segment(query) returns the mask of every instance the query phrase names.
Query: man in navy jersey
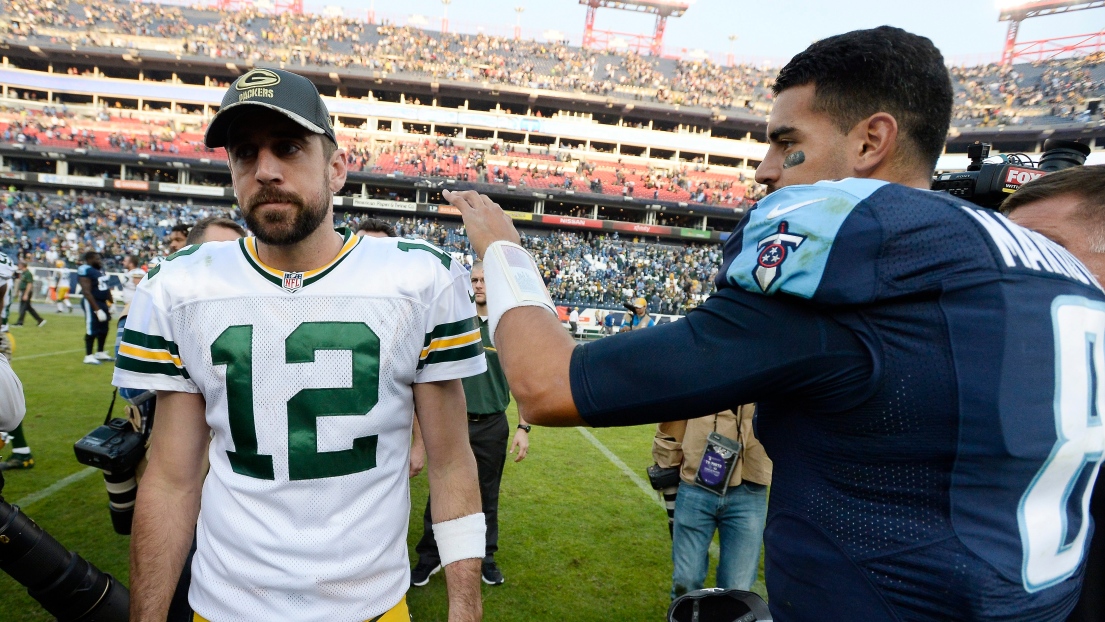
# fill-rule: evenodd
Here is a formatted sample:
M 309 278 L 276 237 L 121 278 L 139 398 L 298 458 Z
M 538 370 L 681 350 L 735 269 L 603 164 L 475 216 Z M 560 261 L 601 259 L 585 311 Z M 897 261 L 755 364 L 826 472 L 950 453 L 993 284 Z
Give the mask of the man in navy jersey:
M 109 319 L 112 300 L 111 291 L 107 284 L 108 277 L 102 270 L 102 257 L 96 251 L 90 251 L 84 254 L 84 263 L 78 269 L 77 274 L 82 293 L 82 307 L 84 311 L 86 323 L 85 343 L 86 355 L 83 362 L 87 364 L 97 364 L 112 357 L 104 352 L 105 341 L 110 327 Z M 93 344 L 97 352 L 93 355 Z
M 774 191 L 747 215 L 727 242 L 716 294 L 682 321 L 578 347 L 560 328 L 546 291 L 507 216 L 487 198 L 470 191 L 445 195 L 462 212 L 470 239 L 485 263 L 492 335 L 522 416 L 540 425 L 634 425 L 715 412 L 744 403 L 758 402 L 757 433 L 775 467 L 765 535 L 765 570 L 771 609 L 776 620 L 1063 620 L 1077 600 L 1091 524 L 1088 492 L 1105 448 L 1099 411 L 1105 401 L 1105 295 L 1087 269 L 1061 247 L 997 214 L 927 189 L 949 126 L 953 90 L 941 55 L 929 40 L 885 26 L 823 39 L 792 59 L 778 76 L 768 130 L 770 147 L 756 178 Z

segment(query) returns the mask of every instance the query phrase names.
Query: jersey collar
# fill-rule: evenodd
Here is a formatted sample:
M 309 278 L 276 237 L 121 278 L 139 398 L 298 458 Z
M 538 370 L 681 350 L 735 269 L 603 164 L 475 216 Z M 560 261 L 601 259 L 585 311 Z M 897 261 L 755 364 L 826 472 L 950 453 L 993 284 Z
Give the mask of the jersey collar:
M 247 261 L 262 277 L 288 292 L 293 293 L 321 279 L 333 270 L 361 241 L 361 237 L 355 235 L 348 229 L 339 227 L 338 232 L 343 235 L 343 246 L 337 255 L 327 264 L 316 269 L 300 273 L 296 272 L 287 272 L 273 268 L 264 264 L 260 259 L 257 251 L 256 238 L 252 236 L 239 239 L 239 245 Z

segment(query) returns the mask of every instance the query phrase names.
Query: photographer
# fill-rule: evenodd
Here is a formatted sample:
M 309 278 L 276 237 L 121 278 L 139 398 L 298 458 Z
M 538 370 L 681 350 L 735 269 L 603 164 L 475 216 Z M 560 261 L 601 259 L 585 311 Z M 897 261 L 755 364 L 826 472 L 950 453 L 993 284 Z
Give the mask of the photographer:
M 757 434 L 773 461 L 773 486 L 765 534 L 765 574 L 774 620 L 1064 620 L 1073 608 L 1081 583 L 1089 523 L 1079 505 L 1063 495 L 1085 465 L 1102 461 L 1102 427 L 1087 425 L 1105 370 L 1089 363 L 1105 349 L 1105 295 L 1084 268 L 1062 248 L 986 210 L 928 189 L 950 125 L 954 89 L 942 56 L 929 40 L 893 27 L 881 27 L 820 39 L 780 70 L 768 129 L 769 148 L 756 179 L 774 191 L 749 212 L 727 241 L 716 293 L 683 320 L 619 338 L 577 346 L 561 329 L 551 300 L 509 217 L 489 199 L 472 191 L 442 193 L 461 212 L 472 247 L 484 258 L 492 335 L 522 416 L 539 425 L 625 426 L 717 412 L 735 404 L 758 403 Z M 1057 391 L 1074 394 L 1062 404 L 1063 434 L 1056 432 Z M 1014 257 L 1006 239 L 1033 246 Z M 1095 357 L 1085 356 L 1086 341 L 1094 344 Z
M 624 303 L 627 311 L 624 315 L 619 332 L 623 332 L 632 331 L 655 326 L 655 321 L 648 312 L 648 308 L 646 299 L 642 297 L 638 297 L 631 303 Z
M 1105 279 L 1105 166 L 1087 166 L 1070 168 L 1041 177 L 1025 184 L 1002 204 L 1002 209 L 1013 222 L 1042 234 L 1067 249 L 1085 265 L 1100 283 Z M 1083 587 L 1078 605 L 1068 620 L 1072 622 L 1096 622 L 1105 619 L 1105 594 L 1099 588 L 1105 584 L 1105 479 L 1098 473 L 1091 500 L 1090 512 L 1094 522 L 1094 535 L 1089 547 Z
M 658 462 L 678 467 L 680 480 L 675 504 L 672 552 L 674 569 L 673 573 L 672 598 L 703 588 L 709 564 L 709 548 L 715 532 L 719 534 L 720 552 L 717 568 L 717 588 L 750 590 L 756 579 L 767 509 L 767 490 L 771 477 L 771 461 L 752 431 L 755 405 L 744 405 L 733 410 L 685 421 L 667 423 L 666 431 L 674 436 L 662 436 L 663 429 L 657 432 L 652 453 Z

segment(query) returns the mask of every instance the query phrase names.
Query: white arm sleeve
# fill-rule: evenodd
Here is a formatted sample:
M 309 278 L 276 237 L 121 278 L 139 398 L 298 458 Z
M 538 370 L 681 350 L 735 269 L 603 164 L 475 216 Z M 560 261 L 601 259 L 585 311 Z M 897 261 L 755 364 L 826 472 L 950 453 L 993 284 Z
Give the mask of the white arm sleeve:
M 0 356 L 0 430 L 8 431 L 14 429 L 22 420 L 26 411 L 26 405 L 22 385 L 18 377 L 12 369 L 6 357 Z

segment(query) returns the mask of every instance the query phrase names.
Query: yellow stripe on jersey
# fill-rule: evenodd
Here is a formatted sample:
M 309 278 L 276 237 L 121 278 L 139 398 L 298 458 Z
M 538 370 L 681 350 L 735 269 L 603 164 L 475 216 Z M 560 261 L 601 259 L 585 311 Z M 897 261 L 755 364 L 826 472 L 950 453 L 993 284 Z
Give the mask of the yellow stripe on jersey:
M 481 334 L 478 328 L 471 332 L 457 336 L 436 338 L 432 340 L 430 344 L 423 349 L 420 356 L 420 360 L 424 360 L 429 356 L 431 352 L 464 346 L 479 342 L 482 340 Z
M 398 604 L 380 616 L 364 622 L 411 622 L 412 617 L 407 606 L 406 600 L 404 595 Z M 193 613 L 193 622 L 209 622 L 208 620 L 197 613 Z
M 146 349 L 124 342 L 119 345 L 119 353 L 143 361 L 163 363 L 170 362 L 179 367 L 184 367 L 179 357 L 174 355 L 167 350 L 156 350 Z

